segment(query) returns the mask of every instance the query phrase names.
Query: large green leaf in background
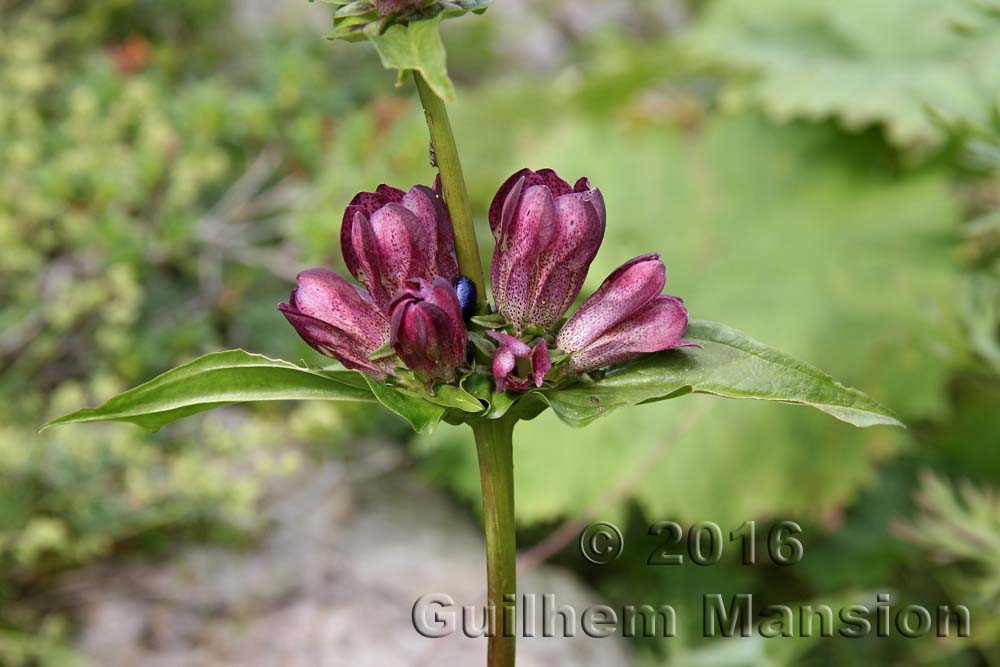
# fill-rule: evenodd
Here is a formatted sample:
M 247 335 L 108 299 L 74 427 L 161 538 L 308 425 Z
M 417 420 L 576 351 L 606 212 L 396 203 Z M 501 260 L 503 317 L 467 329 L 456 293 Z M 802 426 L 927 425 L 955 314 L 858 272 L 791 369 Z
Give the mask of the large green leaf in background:
M 620 263 L 643 252 L 660 251 L 668 268 L 667 291 L 684 297 L 693 318 L 722 321 L 818 367 L 900 413 L 906 422 L 946 411 L 943 386 L 952 362 L 950 301 L 956 279 L 949 259 L 951 231 L 957 215 L 945 174 L 932 171 L 904 174 L 872 137 L 846 137 L 829 126 L 774 128 L 756 117 L 708 118 L 698 135 L 656 126 L 631 128 L 563 116 L 558 128 L 520 124 L 510 129 L 512 162 L 493 169 L 553 166 L 569 179 L 587 174 L 606 196 L 608 213 L 607 234 L 584 291 L 592 290 Z M 762 514 L 793 513 L 816 517 L 849 500 L 874 476 L 873 462 L 892 453 L 907 435 L 892 429 L 856 430 L 820 414 L 786 406 L 692 396 L 616 412 L 584 429 L 570 430 L 551 412 L 518 427 L 516 439 L 517 510 L 522 521 L 550 520 L 597 502 L 624 479 L 652 515 L 734 523 Z M 462 492 L 475 497 L 478 483 L 474 450 L 463 431 L 447 429 L 430 469 Z M 463 96 L 458 106 L 458 136 L 471 139 L 477 126 L 489 121 L 489 99 L 478 105 Z M 478 162 L 477 141 L 466 141 L 465 153 Z
M 944 142 L 946 133 L 927 112 L 929 108 L 949 119 L 986 119 L 990 106 L 986 97 L 1000 85 L 1000 20 L 992 18 L 986 7 L 992 0 L 757 0 L 719 0 L 711 4 L 693 34 L 691 46 L 709 60 L 753 75 L 747 80 L 734 79 L 727 84 L 723 100 L 733 107 L 761 107 L 778 120 L 836 118 L 849 128 L 883 125 L 890 140 L 898 146 L 927 148 Z

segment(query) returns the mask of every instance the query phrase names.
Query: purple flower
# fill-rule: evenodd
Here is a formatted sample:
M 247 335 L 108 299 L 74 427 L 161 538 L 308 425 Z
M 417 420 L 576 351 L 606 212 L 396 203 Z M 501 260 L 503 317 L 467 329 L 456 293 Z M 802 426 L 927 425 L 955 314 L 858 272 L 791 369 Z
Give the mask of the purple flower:
M 466 330 L 459 301 L 451 284 L 443 278 L 437 278 L 432 282 L 419 278 L 408 280 L 405 287 L 391 303 L 391 343 L 397 354 L 408 367 L 418 372 L 428 379 L 438 379 L 448 383 L 455 380 L 457 368 L 466 365 Z
M 386 357 L 372 361 L 370 357 L 391 342 L 405 363 L 433 377 L 454 379 L 454 368 L 464 363 L 465 327 L 459 314 L 459 329 L 440 326 L 443 317 L 451 318 L 452 302 L 457 303 L 451 283 L 459 276 L 450 221 L 441 196 L 428 187 L 416 185 L 408 192 L 382 184 L 373 192 L 358 192 L 346 209 L 341 230 L 341 246 L 348 269 L 368 290 L 353 285 L 344 278 L 324 269 L 313 269 L 300 274 L 289 303 L 278 304 L 282 313 L 312 347 L 341 361 L 346 366 L 384 380 L 394 369 L 396 360 Z M 447 294 L 442 295 L 438 281 L 448 284 Z M 430 321 L 433 331 L 420 328 Z M 395 324 L 390 314 L 399 311 Z M 447 370 L 431 367 L 442 363 Z
M 570 354 L 568 369 L 575 372 L 582 372 L 603 367 L 629 359 L 642 353 L 651 353 L 681 346 L 697 345 L 680 340 L 688 324 L 688 314 L 681 298 L 660 294 L 665 282 L 665 268 L 656 253 L 633 258 L 614 271 L 604 282 L 599 289 L 586 299 L 560 330 L 556 343 L 560 349 Z
M 605 207 L 600 191 L 592 188 L 586 178 L 582 178 L 572 187 L 549 168 L 534 172 L 525 168 L 512 176 L 501 186 L 490 207 L 489 218 L 496 244 L 491 266 L 491 284 L 498 311 L 506 317 L 517 334 L 532 326 L 548 329 L 557 323 L 578 295 L 590 265 L 602 241 L 605 225 Z
M 382 184 L 374 193 L 364 192 L 357 194 L 346 209 L 341 227 L 341 246 L 346 265 L 353 276 L 365 284 L 377 304 L 386 311 L 396 294 L 411 277 L 432 280 L 441 277 L 452 283 L 459 275 L 450 220 L 441 196 L 426 186 L 417 185 L 407 192 Z
M 345 367 L 363 371 L 383 381 L 394 367 L 391 359 L 369 360 L 370 355 L 389 343 L 390 320 L 372 301 L 367 293 L 341 276 L 325 269 L 316 268 L 304 271 L 298 275 L 296 288 L 291 292 L 289 302 L 279 303 L 278 308 L 306 342 L 316 350 L 341 362 Z
M 489 331 L 488 335 L 500 344 L 494 355 L 492 370 L 498 392 L 502 392 L 508 387 L 517 392 L 523 392 L 528 389 L 532 381 L 537 388 L 541 386 L 546 375 L 553 368 L 545 340 L 540 338 L 533 349 L 517 338 L 501 332 Z M 523 376 L 516 375 L 515 371 L 523 372 Z M 523 360 L 519 365 L 518 360 Z
M 396 14 L 409 7 L 418 7 L 424 4 L 425 0 L 372 0 L 376 10 L 380 16 L 390 16 Z

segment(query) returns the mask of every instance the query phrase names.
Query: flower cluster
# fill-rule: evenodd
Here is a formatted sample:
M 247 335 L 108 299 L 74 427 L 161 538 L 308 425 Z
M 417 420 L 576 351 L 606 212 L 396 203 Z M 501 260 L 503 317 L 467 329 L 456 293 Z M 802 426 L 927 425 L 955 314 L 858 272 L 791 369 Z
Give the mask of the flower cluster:
M 465 373 L 488 368 L 499 391 L 523 392 L 548 382 L 601 369 L 644 354 L 690 344 L 682 340 L 689 319 L 680 298 L 662 294 L 666 268 L 655 253 L 634 258 L 617 269 L 563 322 L 567 312 L 577 298 L 605 233 L 606 212 L 602 194 L 583 177 L 572 186 L 551 170 L 522 170 L 511 176 L 498 190 L 489 209 L 489 223 L 496 242 L 489 273 L 496 312 L 476 311 L 473 284 L 459 273 L 450 221 L 441 193 L 420 184 L 406 192 L 386 185 L 356 195 L 345 211 L 340 235 L 346 268 L 365 288 L 323 268 L 301 272 L 289 300 L 278 307 L 311 347 L 381 381 L 408 370 L 424 384 L 455 382 Z
M 406 366 L 432 380 L 453 381 L 457 370 L 466 363 L 466 330 L 459 301 L 452 284 L 459 278 L 450 218 L 439 193 L 419 184 L 407 192 L 382 184 L 375 192 L 359 192 L 346 208 L 341 227 L 341 250 L 349 272 L 368 289 L 355 286 L 339 275 L 323 269 L 311 269 L 300 274 L 289 301 L 279 304 L 279 309 L 307 343 L 317 350 L 340 361 L 345 367 L 363 371 L 383 381 L 395 370 L 395 358 L 379 353 L 389 344 Z

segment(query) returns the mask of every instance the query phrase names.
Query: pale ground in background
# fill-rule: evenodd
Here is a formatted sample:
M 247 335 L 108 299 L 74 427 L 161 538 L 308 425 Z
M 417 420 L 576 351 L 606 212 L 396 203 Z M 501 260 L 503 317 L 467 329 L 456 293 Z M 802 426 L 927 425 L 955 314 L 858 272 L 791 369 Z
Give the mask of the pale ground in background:
M 484 547 L 479 526 L 448 499 L 403 467 L 399 448 L 380 443 L 362 443 L 363 457 L 351 462 L 330 462 L 282 483 L 271 495 L 267 517 L 272 526 L 263 541 L 244 551 L 210 547 L 189 547 L 163 563 L 138 562 L 109 564 L 75 575 L 68 583 L 82 619 L 81 650 L 101 667 L 328 667 L 465 666 L 484 664 L 486 640 L 461 637 L 425 639 L 412 628 L 411 610 L 416 599 L 427 593 L 447 593 L 460 605 L 481 605 L 485 595 Z M 575 638 L 535 638 L 518 641 L 520 667 L 617 667 L 629 664 L 623 643 L 617 638 L 593 639 L 578 631 Z M 571 605 L 579 612 L 601 601 L 569 572 L 543 565 L 521 576 L 520 591 L 554 594 L 558 603 Z

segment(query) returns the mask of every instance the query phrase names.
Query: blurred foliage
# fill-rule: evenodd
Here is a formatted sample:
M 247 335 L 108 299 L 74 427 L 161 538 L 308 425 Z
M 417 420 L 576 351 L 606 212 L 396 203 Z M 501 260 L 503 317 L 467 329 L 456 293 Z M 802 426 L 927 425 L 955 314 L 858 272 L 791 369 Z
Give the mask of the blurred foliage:
M 69 664 L 58 643 L 68 626 L 43 610 L 52 607 L 45 591 L 63 570 L 132 549 L 161 550 L 189 537 L 227 539 L 261 528 L 255 506 L 271 480 L 294 473 L 313 444 L 365 427 L 359 413 L 316 412 L 311 406 L 293 408 L 295 429 L 285 428 L 286 410 L 230 411 L 151 437 L 129 428 L 72 429 L 35 438 L 34 431 L 46 416 L 103 398 L 203 352 L 237 345 L 296 358 L 303 350 L 274 309 L 299 265 L 294 236 L 279 219 L 302 194 L 305 180 L 322 166 L 337 130 L 335 121 L 369 98 L 378 81 L 361 75 L 327 93 L 333 74 L 322 38 L 273 33 L 261 39 L 233 32 L 225 3 L 189 0 L 165 5 L 155 2 L 41 2 L 0 4 L 0 287 L 0 503 L 0 665 Z M 334 253 L 331 242 L 309 244 L 326 259 Z M 358 71 L 378 71 L 370 60 L 357 60 Z
M 964 588 L 964 593 L 977 603 L 996 612 L 1000 611 L 1000 502 L 991 491 L 985 491 L 965 482 L 954 488 L 932 473 L 926 472 L 922 478 L 917 500 L 920 513 L 913 523 L 898 526 L 898 532 L 905 538 L 936 554 L 939 561 L 969 564 L 974 567 L 974 572 L 955 579 L 954 585 Z
M 993 0 L 856 0 L 763 0 L 752 2 L 722 0 L 712 3 L 691 36 L 693 52 L 746 75 L 727 84 L 722 102 L 733 108 L 760 107 L 778 121 L 836 119 L 852 130 L 881 125 L 891 143 L 902 148 L 925 149 L 937 147 L 948 138 L 934 115 L 953 120 L 979 120 L 990 112 L 983 102 L 983 93 L 1000 88 L 1000 6 Z
M 588 162 L 582 153 L 595 150 L 602 158 L 589 164 L 587 173 L 605 192 L 610 217 L 605 244 L 593 266 L 589 283 L 593 288 L 619 263 L 644 251 L 661 251 L 668 268 L 668 290 L 684 296 L 694 317 L 723 320 L 829 370 L 854 386 L 880 388 L 876 395 L 908 418 L 944 413 L 944 385 L 954 354 L 942 335 L 955 339 L 949 305 L 957 281 L 946 239 L 957 218 L 944 173 L 936 170 L 903 180 L 894 178 L 891 156 L 863 140 L 846 141 L 828 127 L 776 130 L 753 118 L 709 120 L 695 138 L 670 128 L 647 127 L 608 133 L 602 123 L 577 123 L 564 116 L 558 129 L 525 141 L 529 155 L 516 161 L 536 166 L 547 156 L 557 156 L 554 166 L 573 175 L 573 166 Z M 794 512 L 817 518 L 854 495 L 861 484 L 871 481 L 876 461 L 894 451 L 898 436 L 886 430 L 853 431 L 793 409 L 714 401 L 708 415 L 669 445 L 673 450 L 653 467 L 635 491 L 652 514 L 739 524 L 750 515 Z M 595 501 L 649 449 L 662 446 L 671 427 L 705 399 L 694 397 L 641 409 L 640 414 L 614 414 L 568 437 L 560 437 L 564 427 L 549 414 L 519 428 L 518 512 L 526 521 L 550 520 L 575 507 Z M 464 449 L 463 488 L 474 489 L 479 478 L 473 454 Z M 547 472 L 581 458 L 596 465 L 576 466 L 574 474 L 554 478 Z M 711 479 L 732 489 L 724 495 L 691 470 L 711 471 Z M 447 465 L 447 478 L 456 479 L 454 465 Z
M 1000 655 L 1000 501 L 993 490 L 978 488 L 964 479 L 954 486 L 933 472 L 924 471 L 916 498 L 919 513 L 911 523 L 898 523 L 895 531 L 905 539 L 925 549 L 933 562 L 946 565 L 941 578 L 944 586 L 971 608 L 973 614 L 983 620 L 983 631 L 977 633 L 973 641 L 981 646 L 985 655 Z
M 700 618 L 704 592 L 752 592 L 771 602 L 814 600 L 833 605 L 878 589 L 924 605 L 970 603 L 996 582 L 965 561 L 939 567 L 936 555 L 963 555 L 934 537 L 947 524 L 951 541 L 982 522 L 982 513 L 948 495 L 957 478 L 973 479 L 985 499 L 1000 475 L 1000 114 L 997 107 L 997 23 L 987 0 L 716 1 L 689 3 L 679 39 L 649 33 L 650 20 L 579 31 L 550 23 L 566 13 L 547 6 L 520 26 L 554 34 L 565 48 L 555 72 L 511 72 L 498 3 L 482 18 L 451 22 L 445 33 L 458 94 L 453 120 L 480 223 L 496 185 L 520 166 L 553 166 L 572 178 L 588 174 L 608 198 L 609 228 L 588 289 L 624 260 L 645 251 L 661 252 L 668 267 L 668 291 L 684 297 L 694 316 L 725 321 L 847 380 L 901 413 L 910 431 L 859 431 L 794 407 L 747 405 L 696 397 L 653 405 L 571 432 L 548 415 L 519 427 L 517 494 L 525 548 L 566 518 L 595 514 L 620 521 L 631 548 L 621 562 L 600 571 L 585 567 L 570 547 L 558 555 L 618 604 L 660 599 L 677 606 L 679 620 Z M 224 410 L 148 435 L 127 426 L 65 428 L 33 436 L 43 419 L 89 404 L 203 353 L 234 346 L 288 359 L 313 358 L 274 310 L 300 267 L 339 264 L 340 211 L 354 193 L 385 181 L 403 185 L 432 180 L 422 114 L 369 48 L 323 42 L 318 28 L 242 30 L 220 0 L 0 1 L 0 394 L 0 665 L 72 665 L 65 648 L 73 624 L 52 599 L 63 572 L 100 559 L 168 550 L 187 539 L 241 540 L 264 528 L 255 509 L 268 490 L 310 457 L 332 455 L 358 431 L 402 435 L 401 423 L 377 413 L 313 405 Z M 926 640 L 704 641 L 697 622 L 672 640 L 635 642 L 640 665 L 981 665 L 995 651 L 1000 631 L 983 605 L 975 644 Z M 650 522 L 673 518 L 685 523 L 712 519 L 730 531 L 746 520 L 799 519 L 805 529 L 805 559 L 796 568 L 745 567 L 730 559 L 714 567 L 648 568 Z M 474 504 L 479 490 L 473 448 L 467 434 L 451 429 L 414 447 L 430 477 Z M 926 468 L 936 471 L 938 492 L 916 494 Z M 892 529 L 900 524 L 922 534 L 917 547 Z M 493 251 L 483 224 L 483 252 Z

